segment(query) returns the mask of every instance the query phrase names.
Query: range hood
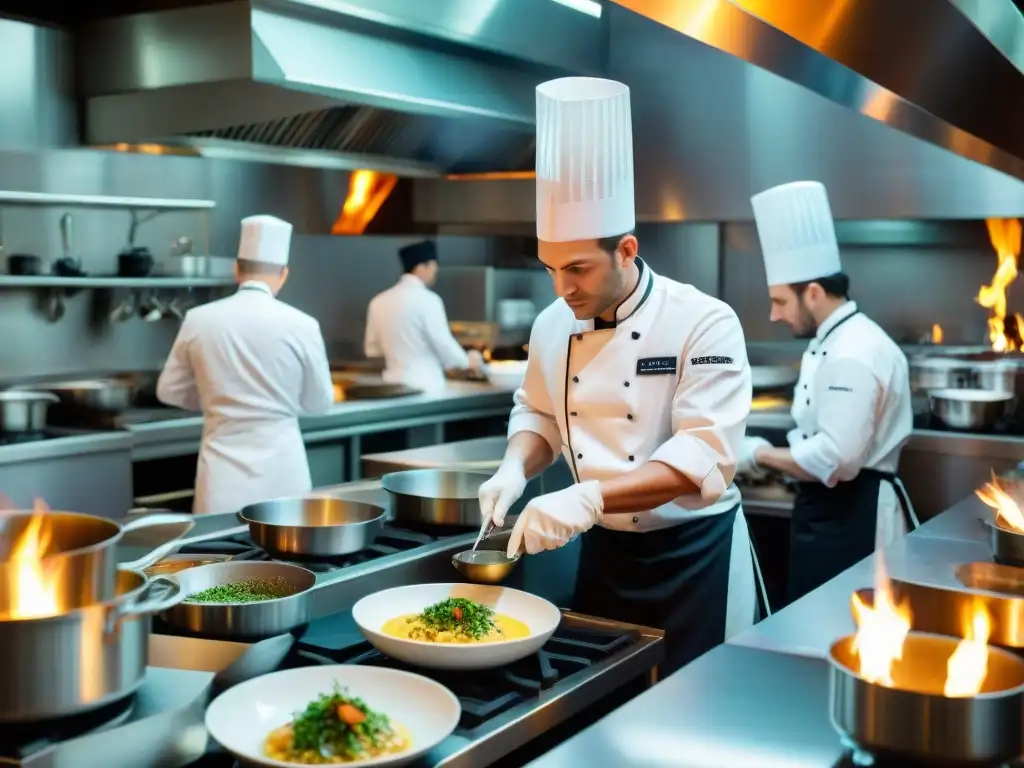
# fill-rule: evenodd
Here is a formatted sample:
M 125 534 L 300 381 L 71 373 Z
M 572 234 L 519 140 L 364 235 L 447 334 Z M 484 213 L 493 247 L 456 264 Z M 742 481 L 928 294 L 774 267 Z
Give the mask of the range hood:
M 407 176 L 433 176 L 450 173 L 533 170 L 534 87 L 541 81 L 598 61 L 602 25 L 598 17 L 572 6 L 594 0 L 516 0 L 512 3 L 493 0 L 236 0 L 101 19 L 85 25 L 78 35 L 80 95 L 84 98 L 85 140 L 88 145 L 124 148 L 168 144 L 201 155 L 350 170 L 364 168 Z
M 826 184 L 837 219 L 967 219 L 1024 215 L 1024 21 L 1011 0 L 615 0 L 604 5 L 608 39 L 604 73 L 631 86 L 638 221 L 650 222 L 751 220 L 750 195 L 774 185 L 797 179 L 816 179 Z M 464 182 L 416 180 L 414 217 L 424 223 L 510 228 L 535 219 L 533 185 L 530 181 Z

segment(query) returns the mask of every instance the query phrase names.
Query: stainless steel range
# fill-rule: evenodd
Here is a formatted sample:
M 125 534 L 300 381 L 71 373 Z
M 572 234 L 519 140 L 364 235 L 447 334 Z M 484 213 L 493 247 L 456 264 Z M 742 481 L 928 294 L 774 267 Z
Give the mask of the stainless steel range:
M 318 575 L 312 595 L 313 621 L 291 633 L 252 642 L 236 642 L 179 635 L 154 621 L 147 678 L 132 698 L 86 716 L 32 727 L 0 730 L 0 765 L 40 768 L 146 768 L 185 767 L 233 768 L 237 762 L 208 739 L 202 719 L 210 697 L 238 682 L 279 669 L 339 663 L 401 667 L 365 643 L 351 619 L 350 607 L 365 595 L 398 585 L 460 580 L 451 563 L 451 554 L 471 547 L 476 532 L 415 531 L 388 526 L 368 550 L 337 560 L 301 563 Z M 539 653 L 507 667 L 489 672 L 456 673 L 416 669 L 449 687 L 461 700 L 464 715 L 456 732 L 416 765 L 449 767 L 521 765 L 565 738 L 561 729 L 577 730 L 656 680 L 656 668 L 663 655 L 662 632 L 565 612 L 560 628 Z M 250 540 L 233 515 L 197 517 L 193 534 L 210 537 L 159 563 L 156 570 L 171 570 L 178 560 L 268 559 Z M 368 482 L 329 489 L 341 497 L 387 505 L 377 482 Z

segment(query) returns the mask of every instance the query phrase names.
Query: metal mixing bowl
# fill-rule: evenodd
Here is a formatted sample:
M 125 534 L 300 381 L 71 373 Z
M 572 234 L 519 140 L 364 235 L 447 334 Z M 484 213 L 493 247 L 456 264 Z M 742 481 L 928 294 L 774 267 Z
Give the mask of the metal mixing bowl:
M 498 584 L 508 577 L 520 559 L 519 554 L 512 558 L 508 558 L 505 552 L 492 549 L 479 549 L 457 553 L 452 558 L 453 565 L 465 578 L 471 582 L 479 584 Z

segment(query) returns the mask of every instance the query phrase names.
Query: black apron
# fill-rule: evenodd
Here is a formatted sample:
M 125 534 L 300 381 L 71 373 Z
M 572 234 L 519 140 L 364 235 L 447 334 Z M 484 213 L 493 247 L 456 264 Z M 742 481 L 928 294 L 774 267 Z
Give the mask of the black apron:
M 875 548 L 879 486 L 883 481 L 893 485 L 908 531 L 918 528 L 918 523 L 902 485 L 894 473 L 873 469 L 862 469 L 853 480 L 839 483 L 832 489 L 818 482 L 800 482 L 791 520 L 787 603 L 792 603 L 872 554 Z M 859 309 L 839 321 L 822 338 L 819 347 L 841 325 L 859 313 Z
M 665 633 L 666 659 L 660 666 L 661 678 L 665 677 L 724 641 L 725 637 L 733 526 L 740 504 L 728 511 L 700 518 L 663 529 L 640 532 L 615 531 L 596 526 L 582 536 L 580 560 L 572 608 L 580 613 L 662 629 Z
M 908 532 L 918 528 L 918 523 L 902 485 L 893 473 L 872 469 L 862 469 L 854 479 L 831 488 L 816 482 L 801 482 L 795 501 L 791 522 L 788 585 L 788 603 L 797 600 L 872 554 L 875 548 L 879 488 L 882 482 L 889 482 L 895 490 Z

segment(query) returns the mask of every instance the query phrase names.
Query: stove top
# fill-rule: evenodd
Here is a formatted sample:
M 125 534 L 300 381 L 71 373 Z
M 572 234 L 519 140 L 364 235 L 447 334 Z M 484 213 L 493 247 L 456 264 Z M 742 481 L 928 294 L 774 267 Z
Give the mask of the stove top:
M 414 765 L 435 768 L 461 768 L 500 765 L 523 765 L 532 757 L 530 750 L 547 751 L 550 740 L 561 741 L 566 734 L 557 732 L 557 726 L 581 729 L 580 716 L 600 717 L 612 706 L 617 706 L 652 681 L 662 654 L 662 632 L 565 612 L 560 628 L 538 653 L 500 669 L 468 672 L 442 671 L 411 667 L 385 657 L 365 641 L 346 645 L 345 633 L 329 619 L 311 627 L 274 669 L 340 664 L 362 664 L 409 670 L 430 677 L 446 686 L 459 698 L 463 712 L 456 732 Z M 196 768 L 235 768 L 241 765 L 213 743 L 204 756 L 192 765 Z M 186 651 L 195 662 L 198 649 L 194 640 Z M 267 650 L 253 646 L 253 658 Z M 234 659 L 235 670 L 242 659 Z
M 12 445 L 16 445 L 66 437 L 69 433 L 50 430 L 42 430 L 44 431 L 20 432 L 0 432 L 0 446 Z

